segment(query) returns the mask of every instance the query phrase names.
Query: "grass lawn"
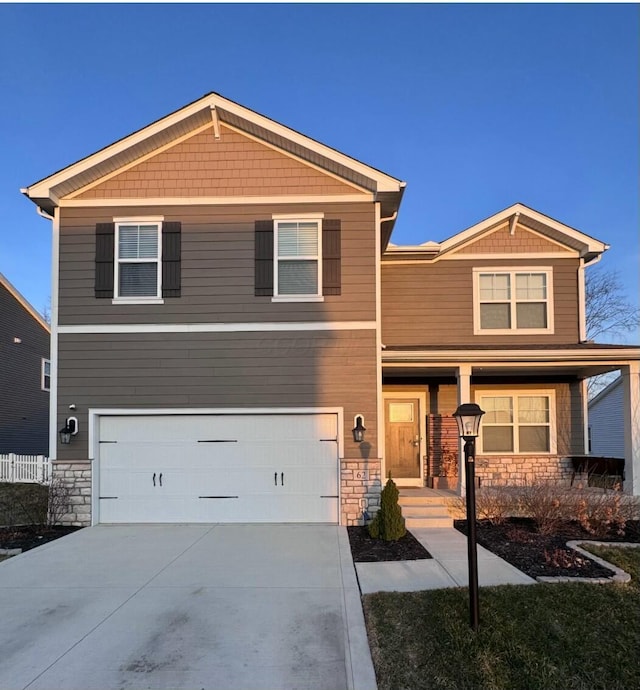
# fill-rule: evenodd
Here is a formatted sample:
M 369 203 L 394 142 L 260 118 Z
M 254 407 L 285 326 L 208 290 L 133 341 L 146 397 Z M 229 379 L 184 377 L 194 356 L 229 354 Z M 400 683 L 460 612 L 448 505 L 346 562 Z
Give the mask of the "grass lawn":
M 46 524 L 47 513 L 48 487 L 40 484 L 24 483 L 14 483 L 0 482 L 0 526 L 11 526 L 25 524 Z
M 610 548 L 593 551 L 630 573 L 633 581 L 626 585 L 596 585 L 588 583 L 539 584 L 528 586 L 501 586 L 480 589 L 480 630 L 474 634 L 469 627 L 467 588 L 405 593 L 382 593 L 364 596 L 363 600 L 370 644 L 380 690 L 462 689 L 495 690 L 501 689 L 544 690 L 560 689 L 605 690 L 640 688 L 640 666 L 638 659 L 640 640 L 640 549 Z

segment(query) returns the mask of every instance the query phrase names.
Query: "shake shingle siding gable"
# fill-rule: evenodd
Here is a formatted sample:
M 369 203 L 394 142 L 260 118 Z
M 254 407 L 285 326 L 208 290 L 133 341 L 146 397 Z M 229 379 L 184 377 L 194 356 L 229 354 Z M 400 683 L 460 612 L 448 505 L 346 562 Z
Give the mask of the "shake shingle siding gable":
M 0 454 L 12 453 L 48 455 L 49 413 L 49 392 L 41 389 L 42 360 L 49 358 L 49 334 L 1 283 L 0 286 Z

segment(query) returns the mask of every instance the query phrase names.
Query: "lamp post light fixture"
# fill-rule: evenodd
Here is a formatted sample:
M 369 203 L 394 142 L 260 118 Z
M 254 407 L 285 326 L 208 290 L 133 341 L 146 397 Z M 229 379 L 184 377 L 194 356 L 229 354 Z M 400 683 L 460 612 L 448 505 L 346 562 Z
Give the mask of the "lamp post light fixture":
M 355 426 L 352 430 L 354 441 L 357 443 L 362 443 L 364 440 L 364 433 L 366 429 L 363 424 L 364 417 L 361 415 L 356 415 L 354 422 Z
M 476 403 L 466 403 L 460 405 L 453 414 L 458 426 L 459 435 L 465 442 L 464 448 L 465 462 L 467 531 L 469 588 L 470 602 L 470 625 L 475 632 L 479 625 L 478 572 L 477 563 L 476 520 L 475 491 L 475 440 L 479 433 L 480 421 L 484 412 Z
M 76 417 L 70 417 L 65 420 L 65 425 L 59 432 L 60 440 L 61 444 L 66 445 L 70 443 L 72 437 L 78 433 L 78 421 Z

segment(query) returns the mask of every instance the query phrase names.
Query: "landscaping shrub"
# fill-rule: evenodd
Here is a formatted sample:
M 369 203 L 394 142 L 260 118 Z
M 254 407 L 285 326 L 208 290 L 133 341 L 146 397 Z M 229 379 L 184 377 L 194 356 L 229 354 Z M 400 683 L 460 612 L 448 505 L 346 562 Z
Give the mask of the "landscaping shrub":
M 581 490 L 574 502 L 575 509 L 574 518 L 578 520 L 583 528 L 593 536 L 599 538 L 604 538 L 612 532 L 619 534 L 624 534 L 627 522 L 638 517 L 638 503 L 637 498 L 616 492 L 597 493 Z
M 548 482 L 531 482 L 518 487 L 516 491 L 519 509 L 521 514 L 534 520 L 537 530 L 543 534 L 552 534 L 564 520 L 575 519 L 568 516 L 571 510 L 567 500 L 568 489 L 556 483 Z
M 395 541 L 403 537 L 406 533 L 405 521 L 402 515 L 401 509 L 398 503 L 399 492 L 389 473 L 388 480 L 381 494 L 381 505 L 373 520 L 368 526 L 368 530 L 371 537 L 377 539 L 382 539 L 386 541 Z

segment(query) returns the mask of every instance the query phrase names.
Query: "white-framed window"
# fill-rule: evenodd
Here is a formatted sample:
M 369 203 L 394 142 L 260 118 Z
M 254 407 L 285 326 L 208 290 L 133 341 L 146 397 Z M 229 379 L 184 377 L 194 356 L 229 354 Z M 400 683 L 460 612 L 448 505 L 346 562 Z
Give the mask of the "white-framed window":
M 115 219 L 114 301 L 142 301 L 161 300 L 162 261 L 161 252 L 161 239 L 162 218 Z
M 274 301 L 322 301 L 322 215 L 310 216 L 274 216 Z
M 513 269 L 497 268 L 473 268 L 474 298 L 474 334 L 515 334 L 519 333 L 534 334 L 553 333 L 553 273 L 551 268 L 534 267 Z
M 476 393 L 476 401 L 485 413 L 482 418 L 480 436 L 480 452 L 486 454 L 554 454 L 556 450 L 555 425 L 555 398 L 554 391 L 524 390 L 519 392 L 501 391 L 485 391 Z
M 49 359 L 42 358 L 41 371 L 41 389 L 44 391 L 50 391 L 51 379 L 51 364 Z

